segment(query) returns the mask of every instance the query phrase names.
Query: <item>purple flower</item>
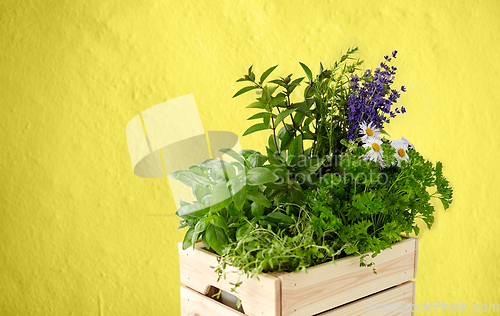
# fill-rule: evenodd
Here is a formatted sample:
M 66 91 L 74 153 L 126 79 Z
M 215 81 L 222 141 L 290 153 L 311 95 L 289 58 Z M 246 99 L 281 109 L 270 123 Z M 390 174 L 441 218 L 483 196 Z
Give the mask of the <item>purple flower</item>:
M 380 68 L 377 68 L 372 72 L 368 69 L 360 79 L 357 75 L 351 76 L 350 85 L 351 93 L 347 101 L 346 108 L 346 114 L 349 127 L 348 134 L 348 139 L 357 139 L 359 124 L 363 122 L 371 123 L 375 127 L 382 130 L 384 123 L 389 123 L 390 119 L 395 117 L 397 113 L 406 113 L 405 107 L 401 107 L 401 111 L 397 108 L 393 111 L 390 109 L 400 96 L 399 90 L 391 89 L 391 85 L 393 84 L 397 68 L 393 66 L 391 68 L 386 64 L 392 60 L 389 56 L 384 56 L 385 62 L 380 63 Z M 397 51 L 393 51 L 392 56 L 395 59 Z M 401 91 L 406 91 L 403 85 Z

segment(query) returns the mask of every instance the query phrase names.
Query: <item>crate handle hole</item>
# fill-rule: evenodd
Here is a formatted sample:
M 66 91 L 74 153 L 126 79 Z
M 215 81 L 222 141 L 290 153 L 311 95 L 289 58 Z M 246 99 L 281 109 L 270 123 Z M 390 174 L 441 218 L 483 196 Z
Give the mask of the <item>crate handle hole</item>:
M 208 286 L 208 290 L 204 291 L 206 296 L 219 302 L 222 304 L 227 306 L 242 313 L 244 313 L 243 306 L 242 304 L 239 309 L 236 304 L 238 297 L 225 291 L 221 290 L 217 287 L 216 287 L 212 285 Z M 218 293 L 221 292 L 219 297 L 215 296 L 214 295 Z

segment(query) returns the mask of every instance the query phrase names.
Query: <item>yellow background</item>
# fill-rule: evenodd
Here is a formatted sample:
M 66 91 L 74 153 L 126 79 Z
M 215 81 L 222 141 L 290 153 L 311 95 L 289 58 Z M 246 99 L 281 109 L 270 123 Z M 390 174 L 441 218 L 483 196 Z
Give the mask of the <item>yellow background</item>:
M 388 130 L 395 139 L 405 135 L 428 160 L 441 160 L 456 195 L 449 212 L 438 207 L 435 226 L 421 234 L 417 284 L 417 303 L 440 301 L 450 304 L 500 303 L 500 273 L 498 235 L 500 225 L 498 107 L 500 5 L 498 1 L 164 1 L 73 0 L 69 1 L 0 1 L 0 163 L 0 315 L 179 315 L 180 308 L 177 245 L 184 233 L 176 230 L 175 206 L 166 179 L 141 179 L 132 173 L 124 127 L 137 113 L 173 97 L 194 93 L 205 130 L 226 130 L 241 135 L 250 124 L 246 119 L 254 112 L 244 108 L 252 99 L 252 93 L 231 100 L 231 96 L 243 85 L 235 82 L 252 63 L 258 74 L 274 64 L 281 64 L 273 75 L 302 74 L 298 61 L 308 64 L 316 74 L 320 60 L 327 66 L 351 45 L 359 46 L 366 67 L 375 68 L 385 55 L 397 48 L 398 84 L 408 88 L 398 104 L 407 106 L 408 113 L 395 119 Z M 262 149 L 268 134 L 261 132 L 240 139 L 243 148 Z

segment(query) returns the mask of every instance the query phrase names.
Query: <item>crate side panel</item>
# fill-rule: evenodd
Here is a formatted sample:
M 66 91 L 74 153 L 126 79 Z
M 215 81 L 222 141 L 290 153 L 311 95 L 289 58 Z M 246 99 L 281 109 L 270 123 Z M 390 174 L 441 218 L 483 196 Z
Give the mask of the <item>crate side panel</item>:
M 419 240 L 418 238 L 414 238 L 415 240 L 415 250 L 414 267 L 414 274 L 413 278 L 416 278 L 417 276 L 417 268 L 418 258 Z
M 234 286 L 229 283 L 234 283 L 238 282 L 238 273 L 229 273 L 218 282 L 218 276 L 213 267 L 217 266 L 217 256 L 203 249 L 198 244 L 195 250 L 189 249 L 184 250 L 179 242 L 179 255 L 181 283 L 202 294 L 206 294 L 211 285 L 229 293 Z M 261 274 L 258 278 L 246 278 L 246 276 L 241 277 L 242 284 L 237 290 L 246 314 L 251 316 L 258 315 L 277 316 L 281 315 L 280 290 L 280 286 L 279 279 L 271 275 Z M 225 271 L 236 271 L 236 269 L 229 267 Z
M 411 311 L 415 293 L 414 282 L 409 280 L 408 282 L 378 293 L 323 313 L 316 315 L 317 316 L 345 316 L 371 314 L 389 316 L 394 316 L 398 315 L 403 316 L 408 316 L 413 315 Z
M 309 268 L 306 273 L 299 272 L 280 275 L 282 291 L 282 316 L 307 316 L 319 313 L 400 284 L 412 279 L 414 275 L 416 238 L 407 238 L 393 245 L 391 249 L 383 250 L 374 260 L 377 274 L 373 273 L 372 268 L 359 268 L 359 257 L 348 257 L 337 260 L 332 264 L 328 263 Z

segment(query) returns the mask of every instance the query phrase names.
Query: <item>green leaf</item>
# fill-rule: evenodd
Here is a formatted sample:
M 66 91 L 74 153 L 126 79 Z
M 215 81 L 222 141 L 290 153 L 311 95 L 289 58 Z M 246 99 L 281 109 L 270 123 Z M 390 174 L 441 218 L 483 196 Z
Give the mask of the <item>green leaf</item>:
M 300 112 L 296 112 L 293 118 L 296 126 L 300 126 L 305 117 L 305 114 L 304 114 Z
M 204 196 L 205 197 L 207 195 L 211 194 L 211 193 L 210 189 L 203 185 L 199 184 L 194 184 L 193 190 L 193 194 L 196 199 L 196 200 L 201 202 Z
M 269 112 L 261 112 L 256 114 L 255 114 L 247 119 L 248 120 L 259 119 L 263 118 L 267 118 L 269 119 L 271 115 L 271 113 Z
M 245 87 L 239 90 L 233 97 L 233 98 L 247 92 L 252 90 L 260 88 L 257 86 L 248 86 L 246 87 Z
M 257 168 L 250 169 L 247 173 L 246 177 L 247 181 L 247 184 L 252 185 L 259 185 L 271 182 L 277 181 L 279 178 L 273 172 L 268 169 L 264 167 L 255 167 Z
M 245 237 L 253 230 L 252 226 L 248 223 L 245 223 L 237 229 L 236 234 L 236 240 L 240 240 L 240 239 Z
M 256 124 L 250 127 L 244 132 L 243 136 L 245 136 L 255 132 L 268 129 L 269 127 L 268 125 L 263 123 L 258 123 L 260 124 Z
M 269 97 L 271 97 L 275 91 L 276 91 L 278 87 L 277 86 L 273 86 L 269 87 L 270 86 L 265 86 L 263 90 L 264 90 Z
M 252 167 L 260 167 L 267 161 L 267 157 L 258 152 L 255 152 L 249 156 L 247 160 L 248 160 Z
M 269 148 L 273 151 L 277 151 L 276 145 L 274 141 L 274 135 L 270 135 L 268 139 L 268 144 Z
M 308 125 L 312 123 L 315 120 L 311 117 L 308 117 L 304 122 L 304 128 L 306 128 L 307 127 L 309 131 L 309 127 Z
M 255 191 L 250 191 L 248 192 L 247 193 L 247 197 L 248 199 L 258 203 L 265 207 L 271 207 L 271 203 L 270 202 L 261 192 Z
M 235 224 L 234 220 L 235 218 L 238 222 L 240 216 L 241 214 L 242 216 L 241 210 L 236 209 L 235 205 L 233 204 L 231 204 L 226 207 L 227 211 L 228 209 L 228 213 L 230 216 L 230 225 L 233 225 L 237 227 L 241 225 L 239 224 L 241 223 L 237 222 Z
M 240 164 L 244 165 L 245 163 L 245 162 L 242 156 L 240 155 L 232 149 L 228 148 L 223 148 L 219 150 L 219 151 L 224 153 L 238 161 Z
M 210 223 L 216 227 L 223 229 L 227 234 L 227 229 L 228 229 L 226 221 L 221 217 L 219 216 L 211 216 L 211 218 Z
M 200 166 L 196 165 L 193 165 L 189 167 L 188 170 L 193 173 L 203 177 L 206 177 L 206 175 L 202 169 L 201 170 Z
M 279 126 L 277 125 L 282 122 L 286 117 L 295 111 L 295 109 L 288 109 L 279 113 L 275 121 L 275 126 Z
M 189 224 L 187 220 L 181 220 L 179 223 L 181 224 L 177 227 L 176 231 L 187 227 L 189 226 Z
M 186 231 L 186 233 L 184 237 L 182 245 L 183 249 L 184 250 L 192 246 L 193 245 L 192 240 L 193 235 L 194 231 L 194 229 L 195 228 L 191 227 Z
M 265 105 L 260 102 L 254 102 L 249 105 L 245 107 L 247 108 L 255 108 L 264 109 L 265 107 Z
M 288 93 L 292 93 L 295 89 L 305 77 L 300 77 L 302 78 L 298 78 L 294 80 L 289 84 Z
M 324 158 L 312 158 L 307 161 L 307 169 L 306 169 L 308 173 L 313 173 L 317 171 L 323 164 L 325 160 Z
M 210 217 L 205 217 L 199 220 L 195 226 L 194 231 L 192 237 L 192 244 L 195 244 L 199 237 L 206 229 L 210 223 L 210 219 L 215 216 L 208 216 Z
M 307 132 L 307 131 L 303 133 L 303 139 L 306 140 L 314 140 L 314 136 L 311 132 Z
M 262 205 L 256 202 L 253 202 L 251 205 L 251 211 L 253 216 L 255 217 L 259 217 L 263 215 L 264 214 L 264 210 Z
M 261 76 L 259 84 L 260 83 L 261 85 L 264 81 L 278 65 L 276 65 L 266 70 Z
M 293 185 L 292 190 L 290 191 L 293 201 L 297 204 L 301 205 L 306 202 L 305 201 L 306 197 L 300 185 L 296 182 L 294 182 Z
M 278 224 L 289 225 L 290 225 L 294 224 L 294 220 L 289 216 L 280 212 L 275 211 L 267 215 L 267 219 L 271 219 Z
M 212 217 L 214 217 L 214 215 L 211 216 L 205 217 L 204 217 L 197 222 L 194 229 L 194 233 L 196 234 L 204 232 L 210 223 Z
M 209 211 L 209 207 L 208 207 L 203 204 L 195 202 L 192 202 L 194 203 L 188 205 L 182 206 L 176 211 L 176 215 L 184 219 L 190 218 L 191 217 L 198 218 L 204 215 Z
M 234 205 L 237 209 L 237 210 L 241 211 L 246 200 L 246 186 L 244 181 L 240 180 L 231 184 L 231 192 L 233 196 L 233 199 Z
M 280 136 L 281 142 L 281 151 L 284 151 L 288 149 L 290 145 L 290 144 L 294 138 L 294 133 L 290 131 L 286 131 Z
M 307 76 L 310 82 L 312 82 L 313 81 L 312 74 L 311 70 L 304 64 L 300 62 L 299 63 L 303 69 Z
M 384 134 L 390 137 L 391 137 L 384 129 L 380 129 L 378 130 L 382 133 L 380 134 Z
M 236 171 L 233 165 L 227 162 L 221 160 L 222 164 L 222 168 L 224 172 L 226 181 L 227 180 L 232 179 L 236 177 Z
M 179 170 L 174 172 L 169 176 L 178 181 L 191 188 L 193 188 L 195 183 L 198 184 L 209 185 L 213 184 L 213 181 L 209 180 L 206 176 L 201 176 L 197 174 L 187 170 Z
M 229 192 L 226 182 L 221 182 L 217 184 L 216 184 L 213 189 L 210 201 L 210 211 L 215 212 L 225 207 L 231 203 L 232 202 L 232 198 Z
M 299 103 L 296 103 L 292 105 L 292 108 L 295 108 L 297 111 L 298 112 L 302 113 L 308 117 L 314 118 L 313 117 L 313 115 L 310 109 L 311 105 L 308 105 L 307 102 L 303 102 Z
M 239 177 L 240 174 L 244 174 L 245 170 L 245 166 L 249 163 L 245 161 L 245 164 L 241 164 L 241 163 L 236 161 L 232 161 L 228 163 L 237 169 L 236 170 Z
M 209 225 L 205 233 L 206 234 L 206 238 L 210 246 L 214 251 L 220 255 L 222 255 L 222 251 L 225 246 L 226 246 L 228 241 L 227 236 L 224 231 L 224 230 L 218 227 L 212 226 L 214 225 Z
M 241 156 L 242 155 L 245 159 L 248 159 L 249 156 L 254 153 L 258 151 L 255 150 L 245 149 L 239 152 Z
M 266 148 L 267 156 L 269 161 L 271 165 L 280 166 L 282 166 L 284 163 L 281 159 L 277 153 L 277 151 L 274 151 L 267 147 Z
M 208 159 L 199 164 L 204 168 L 205 168 L 210 171 L 210 176 L 213 180 L 217 181 L 221 180 L 225 180 L 226 178 L 225 162 L 221 160 L 217 159 Z
M 207 237 L 206 239 L 206 234 L 204 234 L 206 233 L 202 234 L 202 242 L 204 246 L 205 246 L 207 250 L 210 250 L 211 248 L 209 243 L 208 242 Z
M 302 137 L 303 136 L 299 135 L 294 138 L 290 144 L 290 146 L 288 152 L 289 152 L 288 161 L 292 164 L 296 164 L 299 160 L 303 152 L 303 147 L 302 149 L 303 144 Z
M 280 79 L 277 79 L 269 81 L 270 83 L 274 83 L 285 88 L 286 88 L 286 84 L 281 80 Z
M 272 97 L 270 104 L 273 107 L 286 107 L 285 101 L 286 95 L 282 93 L 278 93 L 276 96 Z

